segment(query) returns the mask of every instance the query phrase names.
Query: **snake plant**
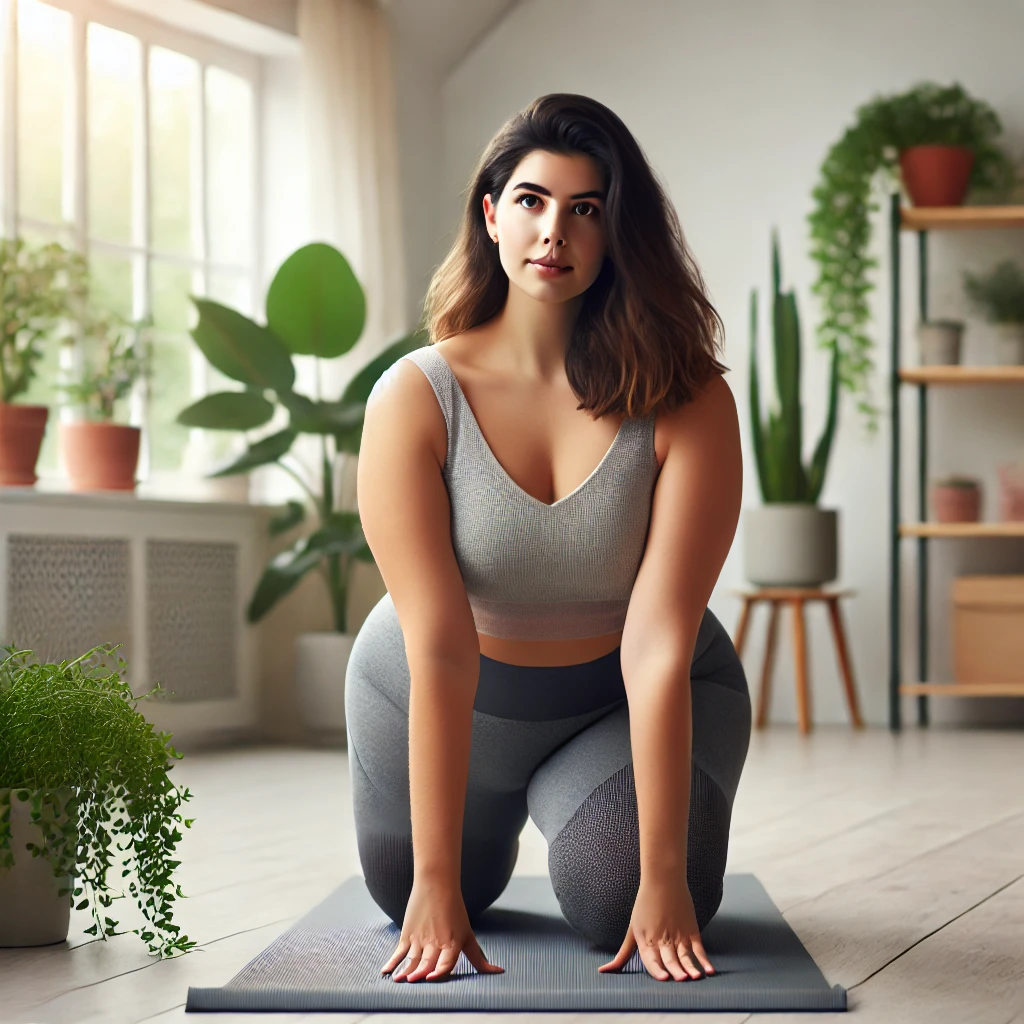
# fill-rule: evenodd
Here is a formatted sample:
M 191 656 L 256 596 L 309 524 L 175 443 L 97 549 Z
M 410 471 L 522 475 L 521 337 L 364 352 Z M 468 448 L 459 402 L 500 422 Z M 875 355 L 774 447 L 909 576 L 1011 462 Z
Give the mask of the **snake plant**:
M 816 504 L 822 490 L 836 423 L 839 378 L 837 345 L 833 340 L 826 424 L 808 466 L 803 463 L 803 415 L 800 390 L 801 344 L 800 328 L 795 293 L 780 291 L 780 267 L 777 233 L 772 231 L 772 270 L 773 292 L 772 314 L 774 361 L 777 401 L 769 411 L 766 423 L 762 420 L 758 363 L 758 298 L 756 288 L 751 291 L 750 400 L 752 434 L 759 481 L 763 500 L 767 503 L 799 503 Z

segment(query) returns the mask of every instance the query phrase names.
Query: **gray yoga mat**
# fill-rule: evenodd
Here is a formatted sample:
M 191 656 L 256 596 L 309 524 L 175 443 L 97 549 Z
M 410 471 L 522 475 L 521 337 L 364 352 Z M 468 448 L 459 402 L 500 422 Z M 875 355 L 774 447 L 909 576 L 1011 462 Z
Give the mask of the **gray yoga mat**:
M 602 974 L 596 968 L 614 956 L 594 948 L 564 920 L 547 876 L 513 876 L 502 896 L 482 915 L 474 931 L 489 960 L 505 968 L 504 974 L 479 975 L 462 954 L 452 975 L 434 982 L 397 982 L 378 973 L 395 949 L 400 931 L 373 902 L 361 876 L 350 877 L 221 988 L 189 987 L 186 1011 L 756 1011 L 847 1010 L 846 990 L 829 984 L 753 873 L 726 874 L 722 906 L 701 936 L 716 974 L 689 981 L 659 981 L 648 975 L 636 951 L 622 972 Z

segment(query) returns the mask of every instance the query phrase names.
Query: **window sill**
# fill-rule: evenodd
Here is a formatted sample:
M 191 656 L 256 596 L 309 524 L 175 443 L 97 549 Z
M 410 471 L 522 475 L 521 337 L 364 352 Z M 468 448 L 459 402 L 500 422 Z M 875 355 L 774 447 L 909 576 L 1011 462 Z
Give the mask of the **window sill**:
M 248 513 L 268 517 L 278 512 L 282 505 L 257 503 L 244 500 L 229 500 L 203 491 L 203 481 L 171 477 L 139 484 L 134 492 L 102 491 L 79 492 L 72 490 L 63 477 L 48 477 L 43 475 L 33 487 L 0 487 L 0 505 L 11 503 L 39 503 L 49 505 L 74 505 L 94 507 L 127 508 L 158 511 L 192 511 L 205 514 L 212 512 L 230 514 Z

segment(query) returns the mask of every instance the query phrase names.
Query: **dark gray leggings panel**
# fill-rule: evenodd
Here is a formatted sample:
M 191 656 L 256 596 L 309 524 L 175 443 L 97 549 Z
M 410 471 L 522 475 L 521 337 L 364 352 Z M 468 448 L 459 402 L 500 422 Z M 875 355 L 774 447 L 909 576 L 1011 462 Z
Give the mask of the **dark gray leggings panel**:
M 639 841 L 627 702 L 623 699 L 573 715 L 544 720 L 535 685 L 542 671 L 545 686 L 557 686 L 558 670 L 503 666 L 481 659 L 481 691 L 501 673 L 501 685 L 515 686 L 516 678 L 532 683 L 517 690 L 531 701 L 521 719 L 474 712 L 463 832 L 461 884 L 471 921 L 499 897 L 512 874 L 519 848 L 519 836 L 529 814 L 548 842 L 550 877 L 568 923 L 601 947 L 617 949 L 625 933 L 639 881 Z M 408 669 L 401 630 L 387 594 L 363 623 L 349 660 L 345 693 L 350 764 L 359 856 L 370 894 L 396 925 L 402 926 L 413 874 L 408 768 Z M 701 928 L 714 916 L 721 899 L 732 803 L 747 752 L 750 733 L 750 704 L 743 670 L 725 630 L 708 611 L 696 646 L 691 672 L 693 731 L 687 879 Z M 618 660 L 606 658 L 570 669 L 612 671 Z M 602 682 L 600 700 L 615 692 L 611 682 Z

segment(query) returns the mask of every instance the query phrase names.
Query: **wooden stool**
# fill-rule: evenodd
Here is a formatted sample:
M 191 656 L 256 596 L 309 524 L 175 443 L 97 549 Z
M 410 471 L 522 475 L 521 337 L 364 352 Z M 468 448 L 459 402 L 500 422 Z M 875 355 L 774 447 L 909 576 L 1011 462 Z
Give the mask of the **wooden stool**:
M 851 595 L 852 590 L 828 591 L 818 588 L 792 587 L 765 587 L 731 591 L 744 599 L 734 641 L 735 650 L 741 655 L 748 628 L 752 606 L 759 601 L 769 601 L 771 605 L 760 690 L 757 703 L 756 728 L 764 728 L 767 718 L 779 604 L 789 604 L 793 611 L 793 633 L 799 731 L 806 735 L 811 729 L 810 691 L 808 687 L 804 604 L 809 601 L 823 601 L 827 603 L 832 633 L 853 727 L 864 728 L 859 711 L 857 697 L 838 601 L 840 597 Z

